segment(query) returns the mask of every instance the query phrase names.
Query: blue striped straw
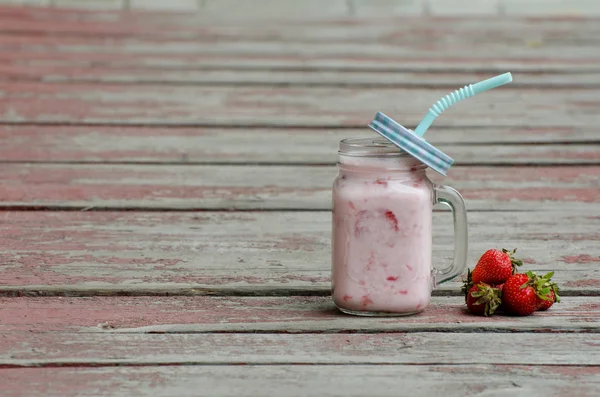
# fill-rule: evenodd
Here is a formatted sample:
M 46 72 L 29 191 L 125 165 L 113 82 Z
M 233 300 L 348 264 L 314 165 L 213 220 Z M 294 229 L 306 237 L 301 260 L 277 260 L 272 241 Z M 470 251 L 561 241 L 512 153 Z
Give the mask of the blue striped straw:
M 445 96 L 433 105 L 414 131 L 415 134 L 422 137 L 424 134 L 438 116 L 445 110 L 457 102 L 466 98 L 471 97 L 478 93 L 512 82 L 512 77 L 511 73 L 506 73 L 474 84 L 468 85 Z

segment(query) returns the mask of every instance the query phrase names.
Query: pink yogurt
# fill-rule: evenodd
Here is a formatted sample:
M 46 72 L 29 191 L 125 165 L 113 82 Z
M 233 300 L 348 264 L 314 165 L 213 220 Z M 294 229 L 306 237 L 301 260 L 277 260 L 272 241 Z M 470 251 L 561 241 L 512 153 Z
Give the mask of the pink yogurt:
M 421 311 L 428 305 L 434 282 L 432 275 L 432 229 L 433 185 L 425 175 L 425 166 L 417 160 L 394 149 L 392 153 L 380 153 L 376 156 L 346 155 L 340 152 L 339 174 L 334 183 L 333 192 L 332 267 L 333 300 L 339 309 L 348 313 L 366 315 L 394 315 L 411 314 Z

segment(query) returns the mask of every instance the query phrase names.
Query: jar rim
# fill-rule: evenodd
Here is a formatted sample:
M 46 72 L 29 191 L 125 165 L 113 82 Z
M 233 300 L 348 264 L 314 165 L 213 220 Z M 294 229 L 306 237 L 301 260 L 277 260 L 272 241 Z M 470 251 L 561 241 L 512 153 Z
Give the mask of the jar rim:
M 347 138 L 340 141 L 338 152 L 340 155 L 362 157 L 410 157 L 410 154 L 397 147 L 391 142 L 381 137 L 377 137 L 375 138 Z

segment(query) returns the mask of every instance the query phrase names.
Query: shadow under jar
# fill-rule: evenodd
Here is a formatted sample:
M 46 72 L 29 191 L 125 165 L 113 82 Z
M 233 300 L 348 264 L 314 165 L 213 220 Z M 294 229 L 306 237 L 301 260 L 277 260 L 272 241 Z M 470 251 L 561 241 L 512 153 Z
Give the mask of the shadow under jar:
M 459 193 L 450 187 L 433 184 L 426 175 L 427 166 L 384 139 L 362 138 L 353 138 L 340 141 L 338 175 L 333 184 L 332 261 L 332 293 L 334 302 L 341 311 L 350 314 L 368 316 L 394 316 L 415 314 L 425 309 L 430 302 L 431 292 L 437 284 L 450 280 L 462 273 L 466 265 L 467 243 L 467 222 L 464 201 Z M 453 264 L 437 271 L 432 265 L 432 218 L 433 206 L 438 203 L 447 204 L 453 212 L 455 240 Z

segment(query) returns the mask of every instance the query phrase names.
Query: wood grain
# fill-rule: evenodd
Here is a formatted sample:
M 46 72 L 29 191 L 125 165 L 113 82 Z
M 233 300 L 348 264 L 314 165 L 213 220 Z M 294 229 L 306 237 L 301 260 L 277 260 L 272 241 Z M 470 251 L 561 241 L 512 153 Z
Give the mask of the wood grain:
M 491 317 L 474 316 L 465 311 L 464 297 L 433 297 L 430 305 L 421 314 L 405 317 L 381 317 L 368 319 L 341 314 L 335 307 L 330 297 L 216 297 L 198 296 L 194 297 L 85 297 L 0 298 L 0 330 L 2 334 L 17 332 L 38 332 L 135 333 L 219 333 L 226 332 L 250 333 L 371 333 L 394 332 L 475 332 L 488 331 L 496 333 L 511 332 L 531 332 L 535 333 L 556 332 L 597 332 L 600 321 L 600 306 L 596 297 L 565 297 L 562 301 L 545 312 L 538 312 L 526 317 L 516 317 L 496 315 Z
M 518 344 L 514 344 L 515 334 L 499 333 L 490 338 L 490 333 L 437 333 L 329 334 L 180 334 L 58 333 L 52 332 L 38 333 L 6 332 L 0 339 L 0 367 L 99 366 L 125 365 L 130 366 L 153 365 L 219 365 L 228 364 L 265 365 L 298 364 L 312 365 L 325 364 L 387 364 L 426 365 L 444 364 L 461 365 L 493 364 L 516 365 L 600 365 L 600 336 L 596 334 L 549 333 L 544 335 L 524 333 L 518 335 Z M 488 354 L 473 354 L 474 351 Z
M 382 111 L 410 127 L 419 122 L 431 104 L 448 93 L 446 89 L 410 89 L 259 87 L 216 87 L 95 85 L 75 84 L 45 84 L 18 82 L 0 82 L 0 123 L 83 123 L 230 126 L 280 126 L 365 127 L 372 119 L 376 111 Z M 593 89 L 574 89 L 520 90 L 502 88 L 485 93 L 479 100 L 458 104 L 436 122 L 436 126 L 552 127 L 596 127 L 600 122 L 600 116 L 594 111 L 598 101 L 598 91 Z
M 261 396 L 268 394 L 290 397 L 305 396 L 307 390 L 324 397 L 361 397 L 365 395 L 384 397 L 428 397 L 443 390 L 446 397 L 461 397 L 471 395 L 509 396 L 519 393 L 557 397 L 575 393 L 579 397 L 596 397 L 599 391 L 599 367 L 571 366 L 484 365 L 446 366 L 440 365 L 422 366 L 241 366 L 191 366 L 126 368 L 84 368 L 2 369 L 0 383 L 6 397 L 28 396 L 35 397 L 66 397 L 86 395 L 92 393 L 96 396 L 125 397 L 151 394 L 157 397 L 169 397 L 174 395 L 185 397 L 204 395 L 209 390 L 211 396 L 232 397 L 243 395 Z
M 111 68 L 144 70 L 155 69 L 187 72 L 191 70 L 229 70 L 322 71 L 353 72 L 376 71 L 393 73 L 412 72 L 465 73 L 480 73 L 488 77 L 508 71 L 524 74 L 525 82 L 544 81 L 544 77 L 531 77 L 536 73 L 553 73 L 565 89 L 570 75 L 575 82 L 587 81 L 593 86 L 595 82 L 585 76 L 575 77 L 581 73 L 591 76 L 600 71 L 600 61 L 581 57 L 574 59 L 552 59 L 548 57 L 529 58 L 506 55 L 500 58 L 498 56 L 476 57 L 472 52 L 453 58 L 450 54 L 438 57 L 432 54 L 420 57 L 395 57 L 388 56 L 362 58 L 358 55 L 330 55 L 326 54 L 317 56 L 271 55 L 242 56 L 213 54 L 209 55 L 155 54 L 140 54 L 122 55 L 110 53 L 39 53 L 38 52 L 0 53 L 0 63 L 10 63 L 19 68 L 32 67 L 44 67 L 49 69 L 48 75 L 52 77 L 51 68 L 59 70 L 67 66 L 90 68 L 90 72 L 102 65 L 107 65 Z M 465 84 L 474 82 L 461 77 Z M 532 85 L 518 84 L 525 88 Z
M 331 215 L 326 212 L 246 212 L 242 213 L 212 212 L 191 213 L 131 212 L 3 212 L 1 218 L 0 291 L 2 295 L 164 295 L 328 295 L 330 291 L 330 243 Z M 469 214 L 470 246 L 468 265 L 472 268 L 483 252 L 491 247 L 519 248 L 518 256 L 526 262 L 525 268 L 543 273 L 554 270 L 563 295 L 597 294 L 600 286 L 598 217 L 584 211 L 579 213 L 559 212 L 474 212 Z M 450 214 L 434 213 L 434 264 L 440 267 L 450 262 L 453 246 Z M 439 286 L 436 294 L 459 295 L 460 283 L 459 279 Z
M 216 163 L 239 164 L 336 164 L 337 158 L 338 142 L 344 138 L 373 135 L 368 129 L 317 129 L 268 128 L 238 129 L 207 128 L 100 126 L 22 126 L 0 125 L 0 159 L 5 162 L 173 163 L 188 164 Z M 504 165 L 519 164 L 600 164 L 600 130 L 593 128 L 464 128 L 460 129 L 437 127 L 429 133 L 428 141 L 455 159 L 455 165 L 482 164 Z
M 72 39 L 91 38 L 134 38 L 195 41 L 206 39 L 225 41 L 282 41 L 372 42 L 391 42 L 409 44 L 414 40 L 413 44 L 435 44 L 442 39 L 453 44 L 463 44 L 463 50 L 472 45 L 492 41 L 494 45 L 522 43 L 531 38 L 538 38 L 547 44 L 555 45 L 569 41 L 581 45 L 598 39 L 594 34 L 600 31 L 597 24 L 598 18 L 572 16 L 567 18 L 502 16 L 490 17 L 439 17 L 423 15 L 416 19 L 413 15 L 397 16 L 388 15 L 343 17 L 331 17 L 321 13 L 320 18 L 298 15 L 302 20 L 293 22 L 285 18 L 273 18 L 260 22 L 254 20 L 225 22 L 197 15 L 169 13 L 121 13 L 94 11 L 12 8 L 4 6 L 0 16 L 0 31 L 24 36 L 43 32 L 46 37 L 56 35 Z
M 47 64 L 45 60 L 19 62 L 14 60 L 9 63 L 0 61 L 0 80 L 13 81 L 17 80 L 60 83 L 150 84 L 196 85 L 285 86 L 349 87 L 398 88 L 426 87 L 447 88 L 450 92 L 462 86 L 484 80 L 493 75 L 489 73 L 457 72 L 453 73 L 408 71 L 302 70 L 247 70 L 236 68 L 225 69 L 199 68 L 195 70 L 183 70 L 175 68 L 134 67 L 125 65 L 121 67 L 108 65 L 94 66 L 87 65 L 72 66 L 70 62 Z M 536 73 L 519 73 L 518 78 L 512 83 L 512 87 L 527 88 L 599 88 L 600 73 Z
M 98 76 L 98 68 L 130 67 L 129 77 L 114 72 L 100 72 L 104 79 L 154 81 L 160 76 L 164 79 L 179 81 L 184 77 L 198 82 L 215 81 L 257 80 L 254 73 L 246 73 L 245 77 L 223 72 L 202 73 L 194 72 L 141 73 L 142 69 L 156 68 L 196 69 L 200 68 L 265 69 L 334 69 L 335 73 L 310 74 L 296 73 L 273 73 L 271 81 L 314 83 L 330 78 L 346 84 L 352 81 L 376 85 L 390 78 L 394 83 L 411 84 L 414 80 L 394 74 L 384 75 L 378 80 L 376 75 L 343 76 L 342 81 L 337 76 L 338 70 L 412 72 L 417 71 L 498 73 L 508 71 L 534 73 L 515 80 L 515 84 L 534 84 L 543 81 L 566 85 L 596 85 L 597 77 L 580 73 L 600 71 L 600 59 L 596 55 L 598 31 L 597 18 L 538 18 L 384 18 L 312 18 L 294 22 L 283 19 L 271 19 L 262 23 L 252 21 L 227 23 L 183 15 L 127 14 L 106 13 L 94 16 L 84 12 L 59 15 L 36 10 L 29 13 L 11 12 L 0 13 L 0 29 L 11 34 L 0 38 L 0 58 L 25 74 L 31 68 L 46 72 L 46 78 L 52 79 L 54 66 L 68 74 L 71 69 L 95 67 L 87 73 Z M 536 76 L 540 72 L 561 72 L 569 75 Z M 471 82 L 470 77 L 460 77 L 454 83 Z M 449 75 L 444 81 L 452 85 Z
M 271 166 L 237 165 L 147 165 L 95 164 L 84 165 L 62 164 L 4 164 L 0 169 L 0 207 L 7 208 L 29 207 L 75 209 L 237 209 L 296 209 L 327 210 L 331 209 L 331 187 L 338 170 L 333 166 L 301 166 L 293 165 Z M 463 194 L 470 210 L 543 210 L 597 208 L 600 166 L 515 167 L 479 167 L 457 166 L 452 168 L 445 180 L 431 171 L 430 179 L 453 186 Z

